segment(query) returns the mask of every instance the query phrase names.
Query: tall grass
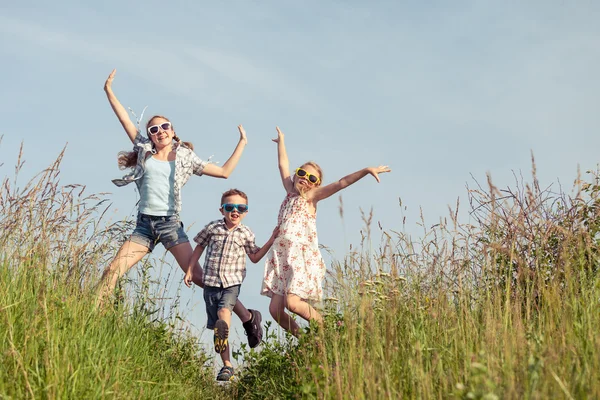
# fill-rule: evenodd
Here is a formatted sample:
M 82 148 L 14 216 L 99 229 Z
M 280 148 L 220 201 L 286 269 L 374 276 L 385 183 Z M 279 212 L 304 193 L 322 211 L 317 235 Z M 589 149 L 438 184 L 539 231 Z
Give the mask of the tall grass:
M 131 227 L 129 220 L 110 224 L 105 220 L 109 207 L 106 194 L 86 195 L 84 185 L 60 185 L 61 154 L 51 166 L 20 187 L 18 178 L 23 162 L 20 155 L 13 179 L 3 179 L 0 194 L 0 398 L 88 399 L 99 398 L 190 398 L 223 397 L 213 383 L 213 377 L 204 366 L 208 358 L 200 349 L 195 338 L 182 328 L 175 313 L 160 320 L 155 317 L 155 312 L 161 305 L 154 301 L 148 281 L 127 286 L 131 292 L 111 309 L 98 310 L 95 305 L 95 286 L 103 269 L 115 254 Z
M 239 380 L 224 389 L 214 385 L 214 372 L 205 366 L 208 356 L 199 349 L 197 341 L 181 326 L 176 308 L 158 318 L 160 305 L 146 269 L 142 269 L 142 279 L 123 286 L 127 291 L 111 310 L 98 311 L 94 306 L 94 284 L 131 228 L 129 220 L 107 224 L 107 195 L 86 195 L 84 185 L 60 185 L 60 155 L 56 162 L 20 189 L 17 177 L 23 162 L 19 159 L 14 178 L 3 180 L 0 196 L 0 398 L 236 398 L 413 399 L 450 398 L 485 399 L 512 398 L 537 399 L 556 398 L 577 399 L 600 398 L 600 282 L 599 269 L 600 211 L 600 183 L 597 172 L 588 172 L 588 182 L 578 179 L 572 194 L 540 187 L 534 167 L 530 184 L 517 175 L 513 187 L 497 188 L 492 181 L 468 189 L 469 220 L 461 222 L 458 203 L 433 227 L 421 222 L 423 233 L 417 238 L 406 233 L 401 221 L 399 230 L 384 231 L 372 221 L 372 213 L 363 215 L 365 225 L 362 243 L 329 267 L 324 327 L 310 326 L 299 340 L 285 335 L 267 322 L 265 343 L 257 350 L 233 349 L 238 361 Z
M 418 240 L 400 231 L 385 232 L 379 228 L 380 244 L 372 244 L 372 214 L 364 215 L 363 246 L 331 265 L 328 283 L 330 298 L 325 302 L 326 328 L 296 341 L 289 339 L 286 350 L 268 343 L 260 354 L 247 353 L 248 368 L 239 388 L 242 397 L 263 398 L 293 397 L 351 399 L 400 398 L 537 399 L 558 398 L 577 399 L 600 398 L 600 283 L 598 249 L 600 234 L 600 187 L 597 173 L 588 172 L 592 182 L 578 181 L 572 196 L 540 188 L 533 163 L 533 181 L 527 184 L 517 175 L 514 188 L 498 189 L 489 178 L 487 187 L 477 186 L 469 191 L 469 222 L 459 222 L 458 204 L 437 225 L 427 228 Z M 267 372 L 271 364 L 279 365 L 285 376 Z M 297 388 L 289 393 L 290 385 Z

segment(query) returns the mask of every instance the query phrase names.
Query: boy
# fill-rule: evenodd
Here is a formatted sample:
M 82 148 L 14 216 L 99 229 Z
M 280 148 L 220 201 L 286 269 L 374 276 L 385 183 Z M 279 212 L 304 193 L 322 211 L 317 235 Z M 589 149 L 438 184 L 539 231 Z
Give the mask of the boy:
M 230 351 L 228 341 L 228 333 L 231 320 L 231 313 L 239 295 L 241 284 L 246 274 L 246 253 L 253 263 L 259 262 L 271 247 L 279 231 L 276 227 L 271 236 L 262 248 L 256 246 L 254 233 L 246 226 L 241 223 L 248 211 L 248 199 L 245 193 L 236 189 L 231 189 L 222 194 L 220 211 L 224 218 L 209 223 L 195 236 L 194 240 L 197 244 L 190 260 L 188 269 L 184 279 L 185 284 L 189 287 L 192 283 L 193 269 L 206 247 L 207 253 L 205 257 L 203 281 L 204 285 L 204 298 L 206 305 L 207 317 L 207 329 L 214 329 L 214 341 L 215 351 L 221 355 L 223 366 L 217 376 L 217 381 L 228 381 L 232 379 L 234 372 L 230 359 Z M 253 316 L 252 320 L 247 322 L 260 325 L 260 313 L 251 309 Z

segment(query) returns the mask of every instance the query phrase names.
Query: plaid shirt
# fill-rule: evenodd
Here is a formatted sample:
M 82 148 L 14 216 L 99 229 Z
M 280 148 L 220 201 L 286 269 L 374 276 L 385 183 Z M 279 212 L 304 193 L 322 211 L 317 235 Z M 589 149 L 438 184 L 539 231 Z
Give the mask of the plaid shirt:
M 255 243 L 255 236 L 251 230 L 246 226 L 241 224 L 231 231 L 227 229 L 224 219 L 212 221 L 195 236 L 194 241 L 206 250 L 203 282 L 206 286 L 227 288 L 232 286 L 241 284 L 246 276 L 246 254 L 253 254 L 261 250 Z
M 194 152 L 179 142 L 175 142 L 172 149 L 176 152 L 174 185 L 173 189 L 174 197 L 175 209 L 178 214 L 181 210 L 181 189 L 189 179 L 192 174 L 201 175 L 204 168 L 209 162 L 201 160 Z M 156 152 L 155 151 L 152 142 L 138 131 L 134 141 L 134 151 L 137 151 L 138 156 L 136 165 L 132 172 L 128 174 L 121 179 L 113 179 L 112 182 L 118 186 L 123 186 L 135 181 L 139 191 L 141 187 L 141 179 L 144 176 L 146 159 Z

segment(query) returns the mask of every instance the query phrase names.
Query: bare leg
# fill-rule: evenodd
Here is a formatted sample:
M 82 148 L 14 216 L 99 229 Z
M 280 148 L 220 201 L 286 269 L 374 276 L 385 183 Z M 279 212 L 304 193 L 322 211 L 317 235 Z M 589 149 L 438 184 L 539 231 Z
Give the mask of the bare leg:
M 286 307 L 292 312 L 298 315 L 308 321 L 314 320 L 320 324 L 322 324 L 323 320 L 322 316 L 309 304 L 303 300 L 299 296 L 292 294 L 288 294 L 286 297 Z
M 297 337 L 299 333 L 299 326 L 290 315 L 285 312 L 285 304 L 284 297 L 273 293 L 269 307 L 269 311 L 274 320 L 284 329 L 292 334 Z
M 218 318 L 226 322 L 229 328 L 231 327 L 231 313 L 227 308 L 223 308 L 217 311 Z M 230 350 L 229 341 L 226 348 L 226 350 L 222 353 L 220 355 L 223 362 L 224 366 L 232 366 L 230 359 Z
M 173 255 L 182 270 L 186 273 L 188 264 L 193 252 L 192 245 L 188 242 L 184 243 L 181 243 L 168 249 Z M 252 315 L 238 299 L 233 310 L 234 313 L 239 317 L 242 322 L 248 322 L 252 317 Z M 197 286 L 204 287 L 201 278 L 201 266 L 197 262 L 193 272 L 193 281 Z
M 119 278 L 124 275 L 127 271 L 147 254 L 149 250 L 146 246 L 130 241 L 126 241 L 120 248 L 112 262 L 104 271 L 98 286 L 97 303 L 100 307 L 106 299 L 114 290 Z

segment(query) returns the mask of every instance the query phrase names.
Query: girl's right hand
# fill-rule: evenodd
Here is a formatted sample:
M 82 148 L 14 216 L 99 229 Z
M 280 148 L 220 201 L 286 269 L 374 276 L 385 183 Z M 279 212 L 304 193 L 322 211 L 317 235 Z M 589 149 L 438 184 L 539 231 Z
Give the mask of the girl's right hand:
M 242 125 L 238 125 L 238 129 L 240 134 L 240 141 L 244 141 L 247 145 L 247 138 L 245 130 Z
M 273 142 L 278 143 L 284 139 L 284 135 L 282 131 L 281 131 L 279 127 L 276 127 L 276 129 L 278 133 L 278 137 L 276 139 L 272 139 Z
M 116 73 L 116 69 L 113 69 L 113 70 L 108 77 L 106 81 L 104 86 L 104 90 L 107 91 L 111 90 L 112 82 Z

